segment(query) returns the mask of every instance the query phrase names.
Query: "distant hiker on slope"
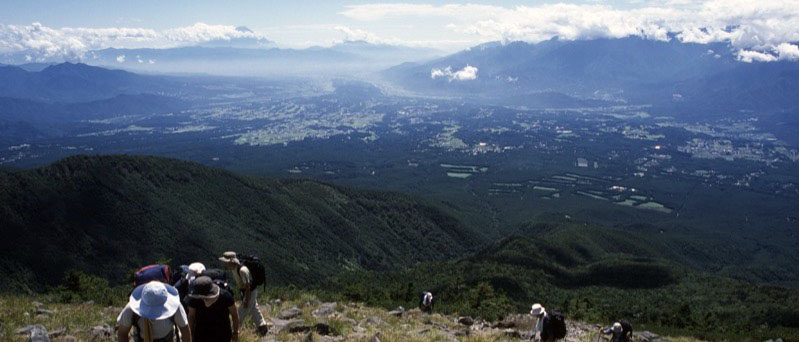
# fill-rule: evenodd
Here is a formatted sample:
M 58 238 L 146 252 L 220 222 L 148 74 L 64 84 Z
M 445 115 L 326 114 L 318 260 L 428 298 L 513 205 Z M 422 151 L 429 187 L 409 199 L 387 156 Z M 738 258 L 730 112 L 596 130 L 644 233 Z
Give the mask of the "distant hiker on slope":
M 241 322 L 248 316 L 252 316 L 252 320 L 258 328 L 258 333 L 263 336 L 267 333 L 268 328 L 262 314 L 259 309 L 257 301 L 257 284 L 254 283 L 252 274 L 249 268 L 241 263 L 235 252 L 229 251 L 222 254 L 224 255 L 218 259 L 224 263 L 226 268 L 232 272 L 235 280 L 241 293 L 241 302 L 238 308 L 238 315 Z
M 129 342 L 129 335 L 131 328 L 135 325 L 134 336 L 134 342 L 171 342 L 175 340 L 175 325 L 179 328 L 182 342 L 192 342 L 186 313 L 181 305 L 178 292 L 175 288 L 157 281 L 153 281 L 136 287 L 130 295 L 129 302 L 121 312 L 117 318 L 119 342 Z
M 565 321 L 563 315 L 555 311 L 548 313 L 542 305 L 537 303 L 532 306 L 530 314 L 537 319 L 531 334 L 530 339 L 534 341 L 537 340 L 543 342 L 551 342 L 565 338 L 566 334 L 566 330 Z
M 239 318 L 233 296 L 229 291 L 222 289 L 208 276 L 200 276 L 193 281 L 192 287 L 187 301 L 189 309 L 188 315 L 191 332 L 195 342 L 238 342 Z
M 610 342 L 632 342 L 632 326 L 630 322 L 625 320 L 621 320 L 621 321 L 614 323 L 612 327 L 604 329 L 601 332 L 606 335 L 611 335 Z
M 433 297 L 432 293 L 425 291 L 421 293 L 419 305 L 419 309 L 423 312 L 428 314 L 432 313 L 433 307 Z

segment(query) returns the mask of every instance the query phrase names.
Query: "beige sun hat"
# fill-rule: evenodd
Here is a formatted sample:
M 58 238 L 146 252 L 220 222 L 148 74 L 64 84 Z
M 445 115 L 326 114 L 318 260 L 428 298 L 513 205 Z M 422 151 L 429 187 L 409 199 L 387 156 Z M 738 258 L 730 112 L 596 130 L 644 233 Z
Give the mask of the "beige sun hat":
M 230 251 L 228 251 L 223 253 L 222 257 L 218 259 L 223 262 L 228 262 L 239 263 L 236 252 Z

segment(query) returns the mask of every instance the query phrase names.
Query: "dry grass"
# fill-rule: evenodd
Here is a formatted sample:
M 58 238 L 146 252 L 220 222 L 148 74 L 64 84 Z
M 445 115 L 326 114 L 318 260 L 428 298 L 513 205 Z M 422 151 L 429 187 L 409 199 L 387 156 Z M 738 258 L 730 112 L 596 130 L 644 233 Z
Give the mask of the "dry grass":
M 332 327 L 333 337 L 343 341 L 369 342 L 376 334 L 382 342 L 422 342 L 439 341 L 490 342 L 518 341 L 519 339 L 506 336 L 501 329 L 471 330 L 455 322 L 457 318 L 438 314 L 426 315 L 415 309 L 409 311 L 401 317 L 390 316 L 386 310 L 364 306 L 357 303 L 338 304 L 336 308 L 337 314 L 326 318 L 315 317 L 312 312 L 321 303 L 309 294 L 292 301 L 269 301 L 265 298 L 261 299 L 261 309 L 267 319 L 278 316 L 282 311 L 295 306 L 302 309 L 301 318 L 312 325 L 318 322 L 326 322 Z M 41 324 L 51 332 L 64 327 L 67 331 L 59 337 L 53 339 L 53 342 L 72 342 L 65 336 L 72 336 L 78 341 L 102 342 L 116 340 L 115 336 L 108 338 L 92 337 L 91 327 L 107 324 L 113 328 L 121 307 L 104 307 L 94 304 L 66 304 L 48 303 L 45 297 L 22 297 L 0 296 L 0 332 L 3 336 L 0 340 L 19 342 L 28 340 L 26 336 L 19 336 L 14 333 L 18 328 L 34 324 Z M 307 334 L 269 334 L 264 340 L 255 334 L 252 322 L 248 320 L 242 327 L 239 340 L 243 342 L 278 341 L 307 341 Z M 597 337 L 596 333 L 584 332 L 579 334 L 573 334 L 565 341 L 570 342 L 595 342 Z M 684 342 L 697 342 L 693 338 L 668 338 L 663 341 Z M 35 314 L 37 301 L 43 303 L 39 308 L 52 311 L 52 314 Z M 323 341 L 323 337 L 313 333 L 310 337 L 315 341 Z M 464 332 L 468 330 L 468 335 L 455 336 L 453 332 Z M 524 323 L 525 319 L 522 315 L 518 323 Z

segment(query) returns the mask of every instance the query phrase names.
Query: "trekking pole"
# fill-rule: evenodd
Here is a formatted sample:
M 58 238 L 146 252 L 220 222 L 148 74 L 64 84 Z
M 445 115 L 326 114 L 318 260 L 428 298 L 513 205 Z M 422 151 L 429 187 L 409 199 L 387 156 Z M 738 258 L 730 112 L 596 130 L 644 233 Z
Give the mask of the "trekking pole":
M 601 329 L 602 329 L 601 325 L 595 325 L 595 326 L 597 333 L 597 342 L 600 342 L 601 340 L 602 333 Z

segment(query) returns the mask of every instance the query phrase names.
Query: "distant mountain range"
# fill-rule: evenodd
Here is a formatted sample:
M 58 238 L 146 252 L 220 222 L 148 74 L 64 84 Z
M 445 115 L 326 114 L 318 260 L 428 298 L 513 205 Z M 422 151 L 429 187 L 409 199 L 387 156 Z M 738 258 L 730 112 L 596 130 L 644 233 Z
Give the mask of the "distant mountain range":
M 85 102 L 111 98 L 121 94 L 137 94 L 141 93 L 164 94 L 174 90 L 175 84 L 162 77 L 140 75 L 121 70 L 111 70 L 79 63 L 62 63 L 47 66 L 39 71 L 29 71 L 23 68 L 15 66 L 0 66 L 0 97 L 6 97 L 26 99 L 49 102 Z M 32 66 L 28 65 L 28 70 L 36 70 Z
M 281 48 L 271 40 L 253 37 L 211 41 L 189 46 L 169 48 L 109 48 L 89 51 L 77 62 L 109 68 L 117 68 L 144 73 L 189 74 L 204 74 L 220 76 L 268 76 L 277 77 L 296 76 L 305 77 L 328 76 L 346 76 L 370 74 L 404 62 L 415 61 L 425 61 L 445 54 L 437 49 L 396 45 L 370 43 L 365 41 L 345 41 L 327 47 L 315 46 L 303 49 Z M 30 63 L 24 52 L 0 55 L 0 59 L 3 63 L 17 65 L 29 71 L 40 71 L 51 63 L 62 63 L 59 59 L 46 60 L 41 63 Z M 238 27 L 240 32 L 253 32 L 245 27 Z
M 253 253 L 265 258 L 269 284 L 311 284 L 344 269 L 388 270 L 427 260 L 441 260 L 463 255 L 483 241 L 456 218 L 434 206 L 399 194 L 351 190 L 313 181 L 257 179 L 182 161 L 151 157 L 114 156 L 100 157 L 76 156 L 39 169 L 24 171 L 0 171 L 0 233 L 3 237 L 0 246 L 6 252 L 0 263 L 0 270 L 9 277 L 1 285 L 38 284 L 56 284 L 68 269 L 77 269 L 111 279 L 115 283 L 127 283 L 130 269 L 168 258 L 174 263 L 206 262 L 210 266 L 218 266 L 216 256 L 227 249 Z
M 570 41 L 554 39 L 534 44 L 521 42 L 483 44 L 455 54 L 423 63 L 406 63 L 383 71 L 384 77 L 407 89 L 424 94 L 463 96 L 503 104 L 536 107 L 557 107 L 578 104 L 585 100 L 602 101 L 596 104 L 654 104 L 665 108 L 683 110 L 689 109 L 726 111 L 742 109 L 756 109 L 775 110 L 795 108 L 799 105 L 799 62 L 749 63 L 738 61 L 730 47 L 723 43 L 705 44 L 683 43 L 676 39 L 669 41 L 656 41 L 633 37 L 618 39 L 605 39 Z M 467 66 L 471 68 L 474 75 L 466 73 Z

